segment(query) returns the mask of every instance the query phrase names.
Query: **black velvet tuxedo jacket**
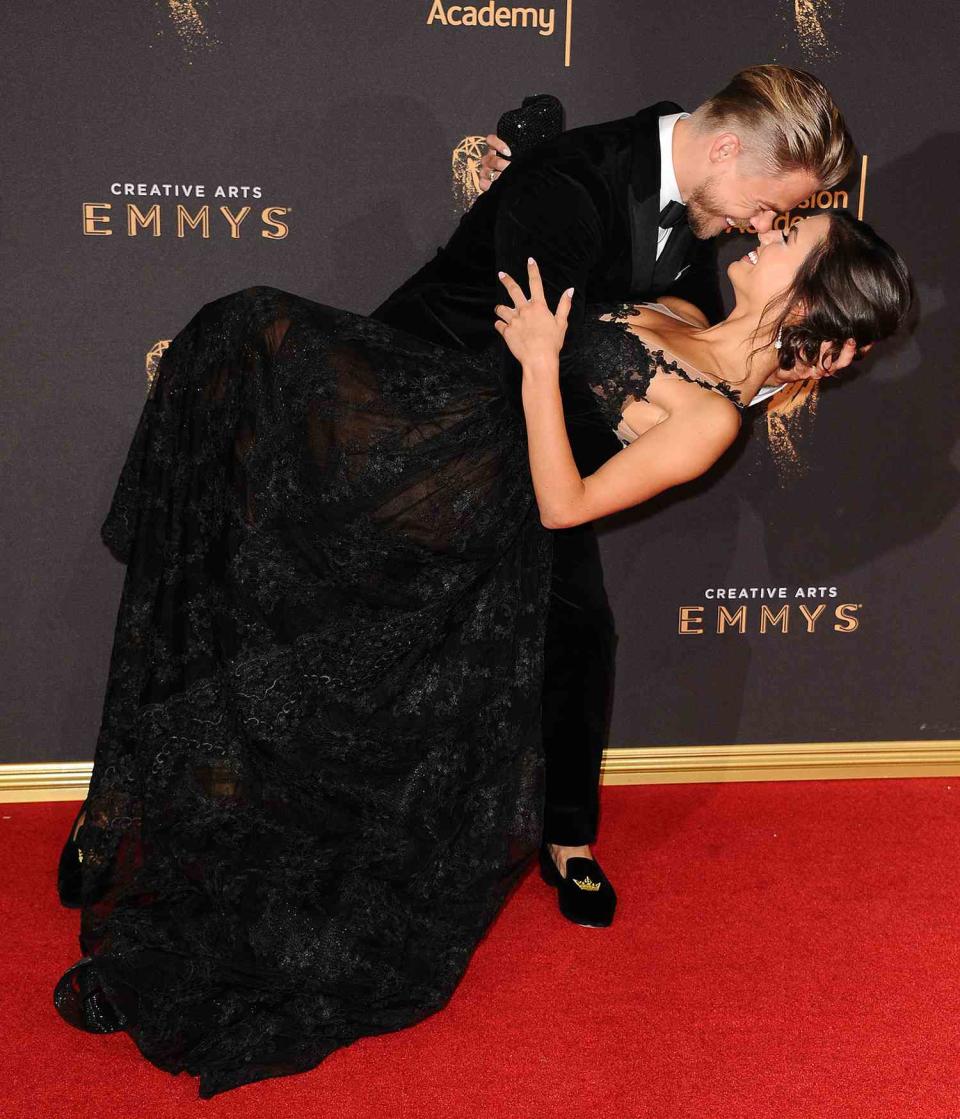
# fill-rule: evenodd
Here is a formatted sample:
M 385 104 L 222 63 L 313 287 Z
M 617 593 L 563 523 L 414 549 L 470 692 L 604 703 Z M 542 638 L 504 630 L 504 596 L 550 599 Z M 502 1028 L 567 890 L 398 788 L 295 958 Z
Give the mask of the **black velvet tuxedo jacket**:
M 459 349 L 480 350 L 500 344 L 505 390 L 519 403 L 520 369 L 494 327 L 494 305 L 510 300 L 496 273 L 502 268 L 527 290 L 527 256 L 538 260 L 549 307 L 555 308 L 561 293 L 571 285 L 575 291 L 561 363 L 561 383 L 566 421 L 574 454 L 582 473 L 590 473 L 621 448 L 584 381 L 583 369 L 569 360 L 588 302 L 655 299 L 670 293 L 694 302 L 713 323 L 722 315 L 714 241 L 697 241 L 685 222 L 673 228 L 659 260 L 656 256 L 660 184 L 659 117 L 681 111 L 673 102 L 659 102 L 630 117 L 571 130 L 514 157 L 510 166 L 467 211 L 445 247 L 372 312 L 372 316 L 428 340 Z

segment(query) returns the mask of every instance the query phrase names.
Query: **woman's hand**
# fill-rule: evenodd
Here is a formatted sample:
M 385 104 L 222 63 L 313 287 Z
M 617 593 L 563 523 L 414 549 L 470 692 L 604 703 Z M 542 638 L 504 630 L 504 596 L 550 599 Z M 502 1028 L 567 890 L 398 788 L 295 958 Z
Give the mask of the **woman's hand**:
M 561 296 L 555 314 L 551 312 L 546 301 L 538 267 L 532 256 L 528 261 L 528 271 L 530 298 L 526 297 L 518 284 L 505 272 L 498 273 L 513 302 L 512 306 L 498 304 L 495 309 L 498 319 L 494 324 L 515 357 L 526 368 L 545 362 L 555 361 L 558 357 L 564 340 L 574 289 L 569 287 Z

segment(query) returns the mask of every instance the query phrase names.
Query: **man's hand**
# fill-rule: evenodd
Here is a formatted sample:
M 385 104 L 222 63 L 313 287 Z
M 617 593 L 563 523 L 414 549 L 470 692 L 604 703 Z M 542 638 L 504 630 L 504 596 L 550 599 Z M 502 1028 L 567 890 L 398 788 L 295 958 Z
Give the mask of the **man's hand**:
M 486 135 L 487 150 L 480 162 L 479 187 L 481 191 L 486 191 L 501 172 L 509 166 L 509 160 L 512 153 L 506 143 L 494 134 Z
M 794 368 L 805 377 L 833 376 L 851 364 L 856 353 L 856 342 L 852 339 L 847 339 L 836 358 L 832 354 L 832 343 L 826 341 L 822 344 L 817 365 L 810 366 L 804 365 L 798 361 Z M 866 345 L 863 350 L 870 349 Z

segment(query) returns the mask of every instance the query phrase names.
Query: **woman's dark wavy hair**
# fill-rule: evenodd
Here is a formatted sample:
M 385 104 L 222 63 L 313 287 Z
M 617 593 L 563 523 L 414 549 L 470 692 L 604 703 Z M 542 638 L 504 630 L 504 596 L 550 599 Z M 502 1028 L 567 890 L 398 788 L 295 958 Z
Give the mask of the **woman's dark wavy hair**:
M 779 367 L 790 370 L 798 363 L 813 366 L 818 363 L 822 342 L 833 343 L 829 351 L 836 359 L 846 339 L 853 338 L 857 347 L 855 361 L 863 355 L 862 347 L 892 335 L 901 327 L 913 300 L 913 287 L 908 270 L 900 255 L 867 224 L 843 210 L 831 210 L 828 234 L 806 257 L 789 288 L 768 303 L 759 321 L 765 325 L 768 314 L 775 313 L 770 340 L 780 332 Z M 803 318 L 796 320 L 796 308 L 802 304 Z

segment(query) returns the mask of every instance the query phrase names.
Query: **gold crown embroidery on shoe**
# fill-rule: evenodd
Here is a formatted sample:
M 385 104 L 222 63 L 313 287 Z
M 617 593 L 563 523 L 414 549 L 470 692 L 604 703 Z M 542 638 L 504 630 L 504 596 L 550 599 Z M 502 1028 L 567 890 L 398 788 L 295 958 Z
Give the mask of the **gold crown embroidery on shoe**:
M 592 881 L 588 875 L 583 880 L 573 879 L 574 884 L 580 889 L 592 892 L 599 891 L 601 887 L 601 883 Z

